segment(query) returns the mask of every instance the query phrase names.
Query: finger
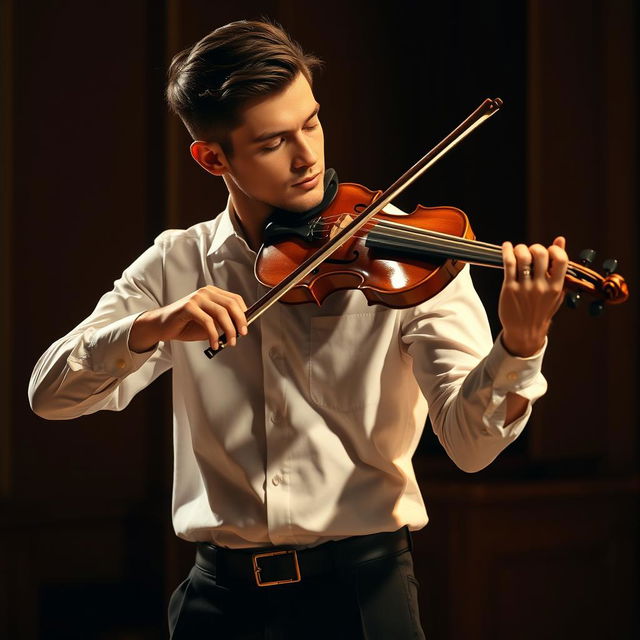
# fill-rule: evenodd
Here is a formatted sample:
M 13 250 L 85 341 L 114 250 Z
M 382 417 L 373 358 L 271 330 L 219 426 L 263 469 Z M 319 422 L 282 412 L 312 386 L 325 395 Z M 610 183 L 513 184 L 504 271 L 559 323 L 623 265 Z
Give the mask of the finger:
M 227 309 L 231 317 L 238 332 L 243 335 L 247 334 L 248 323 L 244 312 L 245 312 L 247 308 L 240 296 L 236 294 L 229 294 L 223 304 Z
M 520 283 L 531 283 L 531 271 L 533 258 L 529 249 L 525 244 L 519 244 L 514 247 L 514 253 L 516 260 L 516 277 Z
M 243 312 L 247 310 L 247 306 L 244 301 L 242 297 L 238 294 L 233 293 L 232 296 L 236 299 L 240 306 Z
M 529 249 L 530 254 L 532 257 L 532 275 L 534 280 L 540 282 L 546 282 L 547 278 L 547 272 L 549 264 L 549 255 L 547 249 L 543 246 L 539 244 L 533 244 Z
M 212 317 L 218 328 L 220 328 L 224 333 L 228 343 L 231 346 L 235 346 L 237 333 L 236 328 L 226 307 L 217 303 L 207 300 L 203 300 L 201 304 L 201 308 Z
M 223 290 L 209 285 L 206 289 L 208 298 L 215 303 L 224 306 L 228 311 L 232 318 L 237 331 L 243 335 L 246 335 L 248 331 L 248 323 L 244 312 L 248 309 L 243 299 L 240 295 Z
M 550 283 L 561 288 L 563 286 L 569 262 L 567 254 L 563 247 L 555 244 L 549 247 L 550 269 L 549 267 Z
M 210 345 L 214 351 L 218 349 L 219 343 L 218 339 L 219 337 L 219 333 L 212 317 L 206 313 L 197 305 L 195 304 L 187 307 L 193 321 L 204 327 L 208 335 Z
M 502 252 L 504 272 L 504 282 L 508 283 L 516 281 L 516 259 L 513 250 L 513 246 L 510 241 L 505 241 L 502 245 Z
M 556 246 L 559 246 L 561 249 L 566 250 L 566 240 L 563 236 L 559 236 L 554 239 L 554 240 L 552 244 Z

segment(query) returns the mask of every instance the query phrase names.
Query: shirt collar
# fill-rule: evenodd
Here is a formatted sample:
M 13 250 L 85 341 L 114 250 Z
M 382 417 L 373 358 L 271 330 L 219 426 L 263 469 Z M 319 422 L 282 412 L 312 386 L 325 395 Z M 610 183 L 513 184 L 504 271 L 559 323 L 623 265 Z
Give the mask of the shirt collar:
M 239 225 L 234 212 L 231 199 L 229 195 L 225 209 L 219 215 L 219 222 L 217 226 L 209 249 L 206 255 L 210 255 L 221 249 L 222 246 L 229 241 L 238 243 L 241 247 L 255 256 L 255 252 L 250 248 Z

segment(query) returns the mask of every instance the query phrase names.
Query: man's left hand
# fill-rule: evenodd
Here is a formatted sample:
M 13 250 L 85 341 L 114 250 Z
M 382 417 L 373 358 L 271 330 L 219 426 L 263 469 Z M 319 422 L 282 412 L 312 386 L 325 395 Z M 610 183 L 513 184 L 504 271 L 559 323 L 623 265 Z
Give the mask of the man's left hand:
M 504 279 L 499 302 L 499 317 L 503 327 L 502 340 L 503 346 L 514 356 L 527 357 L 533 355 L 542 348 L 553 316 L 562 303 L 564 282 L 568 264 L 568 257 L 565 251 L 565 238 L 557 237 L 548 249 L 538 243 L 530 246 L 519 244 L 514 247 L 510 242 L 503 243 L 502 250 L 504 269 Z

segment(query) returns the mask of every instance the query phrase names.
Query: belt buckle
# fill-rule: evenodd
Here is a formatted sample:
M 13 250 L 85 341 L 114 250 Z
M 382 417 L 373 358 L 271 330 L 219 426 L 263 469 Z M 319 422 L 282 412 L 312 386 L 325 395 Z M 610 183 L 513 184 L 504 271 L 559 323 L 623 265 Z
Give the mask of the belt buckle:
M 253 554 L 253 568 L 257 586 L 261 587 L 270 586 L 281 584 L 300 582 L 301 580 L 299 565 L 297 556 L 297 552 L 294 548 L 293 550 L 281 550 L 277 551 Z M 293 555 L 293 566 L 295 570 L 295 577 L 288 578 L 280 580 L 268 581 L 262 581 L 261 576 L 261 568 L 258 563 L 258 558 L 270 557 L 284 554 Z

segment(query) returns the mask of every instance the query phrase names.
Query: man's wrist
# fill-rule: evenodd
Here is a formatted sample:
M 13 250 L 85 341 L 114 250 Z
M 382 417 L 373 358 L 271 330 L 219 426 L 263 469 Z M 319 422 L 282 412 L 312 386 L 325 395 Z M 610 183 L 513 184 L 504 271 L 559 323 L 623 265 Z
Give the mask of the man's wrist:
M 512 356 L 525 358 L 533 356 L 541 350 L 545 343 L 546 334 L 539 336 L 529 336 L 526 338 L 516 338 L 510 334 L 503 330 L 500 336 L 501 343 L 505 350 Z
M 135 353 L 143 353 L 149 351 L 157 346 L 159 339 L 157 326 L 153 312 L 148 311 L 139 315 L 135 320 L 132 326 L 129 334 L 128 345 L 129 350 Z

